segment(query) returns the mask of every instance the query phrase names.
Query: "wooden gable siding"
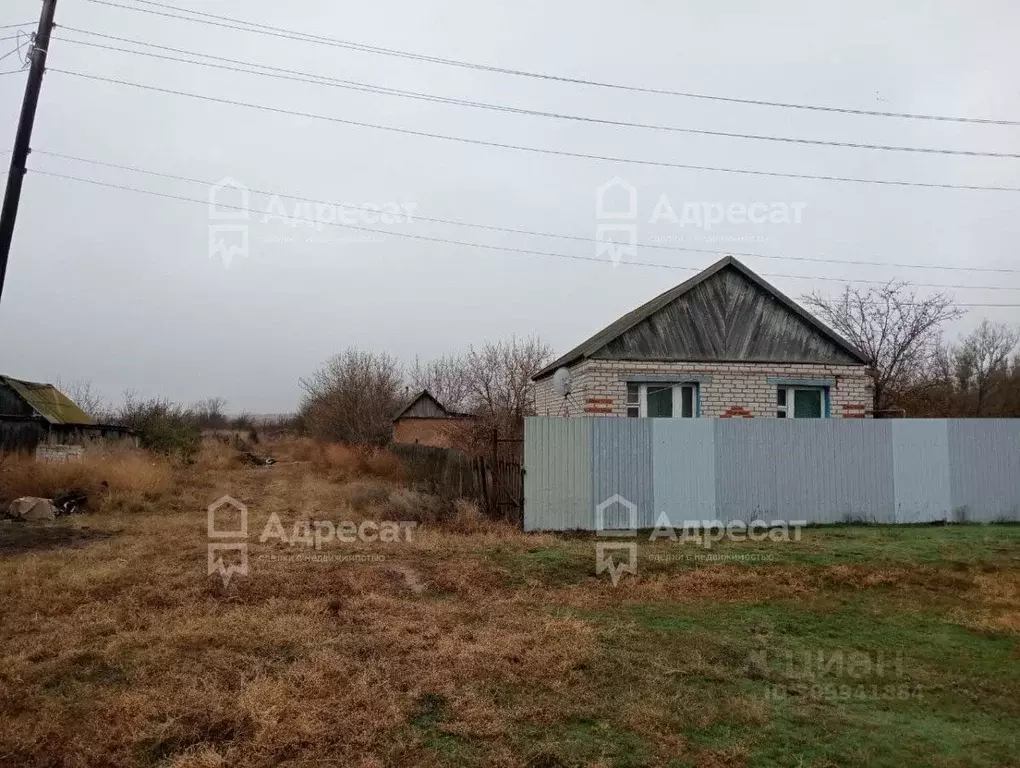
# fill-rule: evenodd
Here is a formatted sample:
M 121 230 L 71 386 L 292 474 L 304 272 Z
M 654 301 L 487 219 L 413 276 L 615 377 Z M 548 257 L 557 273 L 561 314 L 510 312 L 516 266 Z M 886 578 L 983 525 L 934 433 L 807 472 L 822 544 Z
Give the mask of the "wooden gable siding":
M 611 341 L 592 356 L 601 359 L 771 361 L 859 365 L 858 361 L 778 300 L 735 269 L 723 269 Z
M 4 382 L 0 380 L 0 414 L 21 416 L 28 417 L 36 415 L 34 411 L 29 405 L 25 403 L 22 397 Z
M 438 402 L 428 395 L 421 395 L 404 413 L 400 414 L 400 418 L 448 418 L 450 415 Z

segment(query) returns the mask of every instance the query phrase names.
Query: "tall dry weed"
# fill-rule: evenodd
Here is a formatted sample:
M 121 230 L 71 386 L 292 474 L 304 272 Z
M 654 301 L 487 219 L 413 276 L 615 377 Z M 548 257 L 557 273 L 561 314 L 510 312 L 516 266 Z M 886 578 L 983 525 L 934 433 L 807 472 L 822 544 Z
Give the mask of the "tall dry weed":
M 94 510 L 105 504 L 120 502 L 135 504 L 158 499 L 171 487 L 173 469 L 169 460 L 136 448 L 91 446 L 86 449 L 84 457 L 78 461 L 52 462 L 39 461 L 29 456 L 14 455 L 6 457 L 0 467 L 0 502 L 6 502 L 22 496 L 54 497 L 64 493 L 81 492 L 88 495 L 90 505 Z

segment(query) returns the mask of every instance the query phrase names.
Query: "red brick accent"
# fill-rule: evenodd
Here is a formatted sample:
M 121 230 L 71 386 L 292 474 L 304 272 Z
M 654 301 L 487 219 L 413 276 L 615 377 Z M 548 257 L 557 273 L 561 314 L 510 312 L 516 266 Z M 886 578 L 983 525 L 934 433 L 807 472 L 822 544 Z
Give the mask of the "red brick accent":
M 613 399 L 606 397 L 601 398 L 599 397 L 590 397 L 585 401 L 591 405 L 613 405 Z
M 844 411 L 853 410 L 858 410 L 862 411 L 862 412 L 866 410 L 866 406 L 863 404 L 846 404 L 842 406 Z
M 584 409 L 585 413 L 592 414 L 612 414 L 613 412 L 612 408 L 608 407 L 596 406 L 589 406 Z
M 742 406 L 732 406 L 719 416 L 722 418 L 730 418 L 734 417 L 753 418 L 753 413 L 749 410 Z

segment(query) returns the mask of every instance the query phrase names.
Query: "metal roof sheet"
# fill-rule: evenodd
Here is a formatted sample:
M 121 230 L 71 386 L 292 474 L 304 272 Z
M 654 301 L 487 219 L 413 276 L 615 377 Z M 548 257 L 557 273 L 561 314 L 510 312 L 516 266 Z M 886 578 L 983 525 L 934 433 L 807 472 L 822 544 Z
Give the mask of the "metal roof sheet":
M 33 410 L 52 424 L 71 424 L 94 425 L 97 423 L 93 419 L 54 386 L 50 384 L 24 381 L 5 376 L 0 376 L 1 380 L 21 397 Z

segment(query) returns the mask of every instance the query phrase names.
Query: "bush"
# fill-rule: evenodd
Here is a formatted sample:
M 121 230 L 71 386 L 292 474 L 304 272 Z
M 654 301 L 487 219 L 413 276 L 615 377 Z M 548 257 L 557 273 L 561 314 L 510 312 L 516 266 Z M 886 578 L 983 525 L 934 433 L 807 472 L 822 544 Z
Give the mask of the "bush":
M 128 395 L 126 402 L 117 415 L 117 422 L 137 430 L 141 447 L 151 451 L 169 456 L 177 456 L 184 459 L 191 459 L 199 447 L 200 432 L 198 418 L 195 411 L 175 402 L 162 398 L 139 401 Z
M 300 381 L 305 393 L 299 414 L 302 425 L 313 437 L 352 444 L 383 445 L 390 439 L 392 432 L 391 418 L 402 401 L 401 392 L 403 388 L 401 368 L 397 360 L 384 353 L 373 353 L 351 348 L 325 361 L 324 365 L 310 377 Z

